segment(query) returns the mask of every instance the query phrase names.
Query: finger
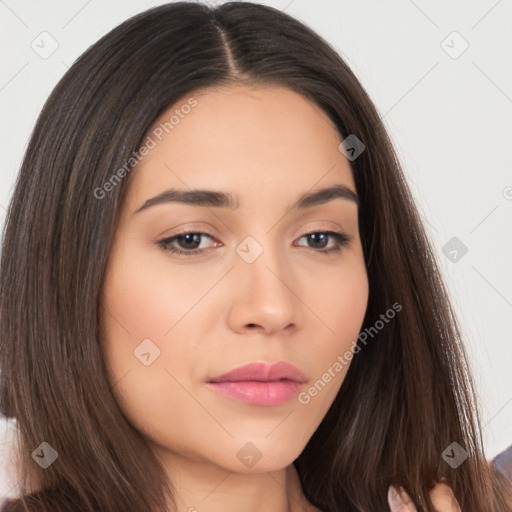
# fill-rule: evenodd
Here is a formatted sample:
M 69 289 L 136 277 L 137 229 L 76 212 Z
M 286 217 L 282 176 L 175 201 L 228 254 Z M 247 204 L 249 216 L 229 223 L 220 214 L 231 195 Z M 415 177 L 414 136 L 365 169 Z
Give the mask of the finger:
M 400 488 L 398 491 L 395 487 L 391 486 L 388 489 L 388 503 L 390 507 L 391 512 L 417 512 L 417 510 L 413 503 L 411 499 L 407 494 L 404 489 Z
M 430 498 L 434 507 L 437 512 L 461 512 L 461 509 L 450 487 L 445 484 L 437 483 L 434 488 L 430 493 Z

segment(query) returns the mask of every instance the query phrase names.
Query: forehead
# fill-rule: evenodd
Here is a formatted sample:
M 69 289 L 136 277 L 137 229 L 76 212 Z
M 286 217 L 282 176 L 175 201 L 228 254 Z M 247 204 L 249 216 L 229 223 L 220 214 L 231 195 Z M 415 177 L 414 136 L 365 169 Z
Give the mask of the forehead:
M 261 194 L 262 190 L 287 191 L 301 193 L 314 187 L 317 182 L 323 186 L 341 182 L 355 190 L 349 162 L 340 151 L 341 136 L 328 116 L 315 104 L 291 90 L 280 86 L 264 86 L 253 87 L 238 85 L 206 89 L 184 97 L 168 108 L 156 119 L 143 140 L 143 144 L 151 138 L 151 148 L 134 169 L 128 196 L 132 204 L 143 201 L 148 195 L 155 195 L 167 187 L 220 189 L 233 191 L 242 199 Z

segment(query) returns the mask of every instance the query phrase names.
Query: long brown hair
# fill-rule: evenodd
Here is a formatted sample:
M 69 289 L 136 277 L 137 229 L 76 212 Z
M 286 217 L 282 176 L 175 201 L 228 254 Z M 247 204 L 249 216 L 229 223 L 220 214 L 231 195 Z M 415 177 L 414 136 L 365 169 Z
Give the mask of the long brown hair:
M 88 49 L 73 65 L 52 92 L 36 124 L 18 178 L 6 221 L 1 259 L 0 289 L 0 406 L 4 415 L 17 419 L 19 481 L 25 505 L 42 504 L 46 510 L 74 510 L 112 512 L 164 510 L 174 491 L 161 465 L 140 434 L 126 419 L 113 397 L 100 345 L 101 294 L 104 272 L 120 208 L 131 175 L 126 167 L 155 118 L 168 106 L 208 87 L 232 83 L 284 85 L 313 101 L 331 118 L 343 138 L 355 134 L 367 148 L 351 164 L 360 204 L 359 224 L 371 292 L 363 328 L 370 328 L 395 301 L 403 307 L 400 313 L 355 355 L 337 398 L 300 456 L 294 461 L 307 498 L 323 511 L 388 511 L 386 496 L 389 484 L 404 486 L 420 511 L 434 511 L 428 495 L 432 483 L 445 478 L 465 512 L 506 510 L 484 456 L 478 412 L 459 329 L 438 270 L 435 254 L 428 240 L 381 118 L 359 81 L 332 47 L 302 23 L 275 9 L 246 2 L 232 2 L 213 8 L 190 1 L 162 5 L 129 19 Z M 469 456 L 456 470 L 447 463 L 441 453 L 456 441 Z M 35 462 L 34 450 L 48 449 L 46 443 L 58 453 L 57 459 L 45 469 Z M 127 175 L 112 184 L 112 175 L 124 167 Z

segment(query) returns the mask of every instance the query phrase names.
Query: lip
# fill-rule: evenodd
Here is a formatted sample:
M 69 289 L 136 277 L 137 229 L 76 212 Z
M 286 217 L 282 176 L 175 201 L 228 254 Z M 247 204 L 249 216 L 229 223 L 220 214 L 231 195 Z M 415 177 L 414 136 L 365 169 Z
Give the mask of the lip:
M 207 381 L 207 386 L 218 392 L 234 399 L 251 405 L 268 406 L 275 406 L 286 402 L 298 393 L 307 379 L 306 375 L 296 367 L 286 362 L 280 362 L 272 365 L 261 363 L 251 363 L 232 370 L 220 376 L 212 378 Z

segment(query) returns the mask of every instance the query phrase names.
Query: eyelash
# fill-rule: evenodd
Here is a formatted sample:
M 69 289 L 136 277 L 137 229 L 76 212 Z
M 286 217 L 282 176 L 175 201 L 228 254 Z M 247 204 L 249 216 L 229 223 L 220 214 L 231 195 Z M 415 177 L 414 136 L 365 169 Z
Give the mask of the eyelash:
M 213 240 L 215 238 L 208 233 L 197 231 L 184 231 L 186 232 L 179 233 L 171 237 L 160 240 L 156 243 L 165 251 L 180 256 L 196 256 L 202 253 L 208 249 L 191 250 L 186 251 L 173 248 L 169 245 L 176 239 L 188 235 L 198 234 L 199 235 L 205 235 Z M 317 249 L 311 248 L 313 251 L 328 255 L 341 253 L 342 250 L 353 238 L 343 232 L 327 231 L 313 231 L 303 234 L 300 239 L 313 234 L 323 234 L 327 235 L 335 240 L 337 245 L 330 249 Z

